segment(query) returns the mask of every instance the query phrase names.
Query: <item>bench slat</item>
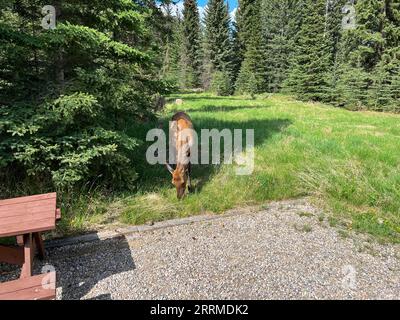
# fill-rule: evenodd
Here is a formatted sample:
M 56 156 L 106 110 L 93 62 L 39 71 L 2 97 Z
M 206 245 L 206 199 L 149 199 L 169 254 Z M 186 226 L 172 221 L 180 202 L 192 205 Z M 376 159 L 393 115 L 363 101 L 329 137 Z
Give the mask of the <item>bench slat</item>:
M 39 300 L 54 299 L 56 294 L 55 284 L 56 282 L 56 272 L 53 272 L 16 280 L 4 283 L 0 283 L 0 300 Z M 42 282 L 45 277 L 49 280 L 46 284 L 46 288 L 43 289 Z
M 38 232 L 47 231 L 55 229 L 55 216 L 52 220 L 47 218 L 42 220 L 29 221 L 25 221 L 17 224 L 10 224 L 4 225 L 0 223 L 0 237 L 6 237 L 24 234 Z
M 56 206 L 56 193 L 49 193 L 49 194 L 30 196 L 4 200 L 0 200 L 0 237 L 4 237 L 24 234 L 28 233 L 45 231 L 54 229 L 55 227 L 57 211 Z
M 16 216 L 0 217 L 0 226 L 3 225 L 7 225 L 13 222 L 16 223 L 24 222 L 25 221 L 29 221 L 34 222 L 38 220 L 45 220 L 43 219 L 55 220 L 56 218 L 56 210 L 53 208 L 51 211 L 50 209 L 44 210 L 27 210 L 26 213 L 27 214 Z
M 50 211 L 55 215 L 56 203 L 56 199 L 50 199 L 48 200 L 38 201 L 30 203 L 26 203 L 10 205 L 0 205 L 0 218 L 3 218 L 17 216 L 23 216 L 29 213 L 34 213 Z
M 29 196 L 14 198 L 10 199 L 0 200 L 0 206 L 5 205 L 13 204 L 17 204 L 29 202 L 39 201 L 49 199 L 56 199 L 56 194 L 55 192 L 53 193 L 44 194 Z

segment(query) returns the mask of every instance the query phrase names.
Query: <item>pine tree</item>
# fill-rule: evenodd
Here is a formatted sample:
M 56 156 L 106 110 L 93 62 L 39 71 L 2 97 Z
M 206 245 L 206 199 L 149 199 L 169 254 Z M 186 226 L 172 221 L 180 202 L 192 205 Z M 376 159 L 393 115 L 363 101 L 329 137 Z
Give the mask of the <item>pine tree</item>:
M 381 60 L 375 69 L 372 76 L 373 82 L 369 87 L 369 95 L 368 106 L 373 109 L 379 111 L 391 111 L 396 112 L 400 111 L 400 53 L 396 54 L 392 52 L 391 54 L 384 54 Z
M 385 45 L 387 50 L 396 51 L 398 52 L 400 49 L 400 1 L 396 0 L 386 0 L 384 4 L 384 11 L 385 19 L 383 27 L 383 32 L 386 43 Z
M 158 42 L 149 26 L 154 16 L 148 6 L 130 1 L 119 0 L 97 1 L 54 1 L 57 11 L 57 22 L 55 30 L 44 30 L 41 26 L 43 1 L 35 0 L 10 1 L 0 9 L 0 181 L 8 180 L 2 175 L 7 172 L 20 179 L 30 176 L 48 186 L 63 188 L 92 181 L 101 182 L 114 187 L 132 182 L 136 177 L 131 155 L 140 141 L 126 134 L 125 129 L 133 123 L 153 116 L 155 109 L 152 103 L 152 96 L 158 92 L 164 92 L 164 86 L 158 79 L 159 63 L 154 54 Z
M 292 49 L 294 46 L 294 40 L 292 36 L 297 32 L 297 28 L 291 29 L 294 25 L 292 20 L 295 19 L 295 8 L 298 4 L 298 1 L 288 0 L 263 0 L 262 5 L 262 26 L 263 34 L 266 44 L 265 60 L 266 70 L 265 80 L 267 85 L 266 89 L 270 92 L 276 92 L 281 89 L 283 81 L 286 79 L 288 70 L 290 65 L 290 57 Z
M 328 39 L 325 35 L 325 11 L 326 5 L 325 0 L 305 0 L 304 9 L 306 13 L 303 17 L 301 26 L 297 36 L 298 38 L 295 50 L 295 53 L 289 74 L 285 84 L 287 89 L 301 99 L 308 100 L 328 101 L 330 94 L 330 74 L 331 70 L 330 59 L 330 51 Z
M 235 20 L 234 25 L 234 33 L 235 45 L 238 50 L 236 53 L 236 55 L 240 61 L 240 65 L 243 59 L 244 59 L 245 45 L 246 34 L 245 27 L 245 18 L 244 9 L 246 5 L 246 0 L 238 0 L 238 6 L 236 12 Z
M 183 36 L 182 19 L 181 15 L 179 11 L 173 12 L 172 6 L 170 2 L 168 2 L 163 4 L 164 11 L 166 16 L 166 23 L 168 23 L 168 27 L 169 31 L 164 44 L 163 48 L 162 77 L 173 85 L 177 87 L 185 85 L 181 81 L 181 68 L 180 64 L 183 45 Z
M 371 71 L 377 64 L 380 60 L 383 51 L 384 39 L 382 33 L 383 19 L 383 1 L 379 0 L 365 0 L 357 2 L 355 6 L 356 12 L 356 27 L 354 30 L 344 31 L 342 51 L 344 51 L 344 59 L 354 65 L 358 64 L 367 71 Z
M 369 90 L 371 81 L 371 74 L 365 71 L 360 64 L 356 65 L 353 65 L 349 63 L 344 63 L 346 64 L 341 64 L 338 70 L 339 76 L 339 80 L 335 83 L 336 104 L 342 107 L 346 107 L 350 109 L 358 110 L 364 108 L 370 96 Z
M 233 51 L 232 60 L 232 83 L 236 83 L 237 77 L 240 71 L 240 67 L 243 60 L 243 58 L 241 54 L 241 46 L 239 36 L 238 27 L 236 21 L 232 21 L 232 53 Z
M 182 77 L 182 81 L 185 88 L 195 88 L 200 84 L 201 72 L 201 42 L 200 27 L 199 14 L 196 0 L 184 0 L 183 19 L 183 48 L 181 57 Z
M 327 38 L 327 41 L 330 52 L 330 62 L 333 66 L 337 58 L 342 32 L 342 22 L 344 15 L 342 12 L 342 8 L 347 4 L 348 0 L 325 0 L 325 27 L 324 34 Z
M 384 1 L 374 0 L 356 1 L 357 24 L 355 29 L 343 32 L 340 48 L 337 90 L 337 99 L 341 105 L 352 107 L 366 107 L 378 110 L 385 110 L 385 105 L 392 104 L 392 93 L 398 90 L 391 84 L 396 82 L 397 57 L 398 53 L 400 29 L 399 25 L 400 19 L 398 15 L 399 5 L 396 1 L 390 0 Z M 362 74 L 362 80 L 353 78 L 355 74 Z
M 254 95 L 255 93 L 259 93 L 265 90 L 265 76 L 266 72 L 265 57 L 265 43 L 262 35 L 261 20 L 261 14 L 260 10 L 261 2 L 260 0 L 241 0 L 239 3 L 240 7 L 240 11 L 238 23 L 239 30 L 238 35 L 239 42 L 244 51 L 240 71 L 235 84 L 236 92 L 240 94 L 247 93 Z
M 205 25 L 204 43 L 205 45 L 205 55 L 209 64 L 208 70 L 211 74 L 211 78 L 216 71 L 221 79 L 221 72 L 224 78 L 228 78 L 224 80 L 225 84 L 231 81 L 233 70 L 232 59 L 233 55 L 230 28 L 230 20 L 227 3 L 225 4 L 224 0 L 210 0 L 207 5 L 204 19 Z
M 389 93 L 389 100 L 387 105 L 383 104 L 383 110 L 388 110 L 398 112 L 400 112 L 400 1 L 396 0 L 388 0 L 385 1 L 383 10 L 385 19 L 384 21 L 382 33 L 385 40 L 385 46 L 380 64 L 384 66 L 387 73 L 385 91 Z M 376 74 L 379 72 L 373 72 Z

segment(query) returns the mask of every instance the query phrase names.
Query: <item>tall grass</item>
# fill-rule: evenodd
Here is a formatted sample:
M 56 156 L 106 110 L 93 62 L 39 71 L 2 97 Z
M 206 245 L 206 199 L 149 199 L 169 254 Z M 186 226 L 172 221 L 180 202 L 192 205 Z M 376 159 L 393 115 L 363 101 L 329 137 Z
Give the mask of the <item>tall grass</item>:
M 179 97 L 185 101 L 180 107 L 170 103 L 158 122 L 132 126 L 127 133 L 144 140 L 149 129 L 161 126 L 168 129 L 168 122 L 174 112 L 181 110 L 186 111 L 192 118 L 196 129 L 255 129 L 255 169 L 253 174 L 248 176 L 237 176 L 233 165 L 196 165 L 193 169 L 195 192 L 178 202 L 168 171 L 161 165 L 150 166 L 145 160 L 145 151 L 150 143 L 143 143 L 133 160 L 140 176 L 134 189 L 106 194 L 94 190 L 82 190 L 68 195 L 69 199 L 65 204 L 63 221 L 59 230 L 62 234 L 91 229 L 111 223 L 136 224 L 204 213 L 220 213 L 234 207 L 265 203 L 269 201 L 307 196 L 316 204 L 324 208 L 332 220 L 346 228 L 369 233 L 384 241 L 400 242 L 400 115 L 369 112 L 352 112 L 316 103 L 303 103 L 282 95 L 265 95 L 253 100 L 245 97 L 217 97 L 203 93 L 199 94 L 182 94 L 170 97 L 170 102 Z
M 332 215 L 332 221 L 338 221 L 347 228 L 369 233 L 385 241 L 400 241 L 400 116 L 396 115 L 368 112 L 352 112 L 315 103 L 302 103 L 281 95 L 261 96 L 254 100 L 241 97 L 216 97 L 205 94 L 187 94 L 178 96 L 184 100 L 183 106 L 169 105 L 162 119 L 166 122 L 175 111 L 184 110 L 192 117 L 197 130 L 204 128 L 254 129 L 256 149 L 255 170 L 251 176 L 236 176 L 233 166 L 194 166 L 196 192 L 181 201 L 177 201 L 169 175 L 162 166 L 150 167 L 146 163 L 141 180 L 140 195 L 131 197 L 120 217 L 126 223 L 141 223 L 147 220 L 160 220 L 168 218 L 210 212 L 219 213 L 234 207 L 296 197 L 309 196 Z

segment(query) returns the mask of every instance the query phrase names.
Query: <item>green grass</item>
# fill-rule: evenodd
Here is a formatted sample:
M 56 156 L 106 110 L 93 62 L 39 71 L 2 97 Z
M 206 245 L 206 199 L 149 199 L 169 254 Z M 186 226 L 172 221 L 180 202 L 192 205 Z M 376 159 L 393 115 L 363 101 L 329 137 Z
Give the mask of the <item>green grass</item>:
M 196 129 L 255 129 L 255 145 L 256 149 L 255 170 L 251 176 L 237 176 L 232 165 L 212 166 L 197 165 L 193 167 L 194 183 L 197 191 L 181 201 L 177 200 L 169 173 L 163 166 L 149 166 L 143 157 L 148 144 L 143 145 L 135 160 L 140 177 L 135 191 L 101 200 L 95 200 L 90 212 L 85 211 L 87 205 L 84 199 L 78 209 L 86 213 L 76 212 L 66 218 L 66 228 L 83 228 L 87 223 L 88 217 L 102 217 L 109 207 L 113 208 L 113 217 L 123 223 L 136 224 L 210 212 L 217 213 L 236 207 L 264 203 L 268 201 L 309 196 L 318 205 L 324 207 L 330 215 L 329 221 L 349 229 L 372 234 L 382 241 L 400 242 L 400 115 L 367 112 L 352 112 L 320 104 L 299 102 L 283 95 L 260 96 L 255 100 L 238 97 L 217 97 L 206 94 L 179 94 L 185 103 L 178 108 L 187 112 L 192 118 Z M 155 123 L 133 128 L 131 134 L 138 135 L 144 140 L 148 129 L 158 127 Z M 161 118 L 164 127 L 178 107 L 170 103 Z

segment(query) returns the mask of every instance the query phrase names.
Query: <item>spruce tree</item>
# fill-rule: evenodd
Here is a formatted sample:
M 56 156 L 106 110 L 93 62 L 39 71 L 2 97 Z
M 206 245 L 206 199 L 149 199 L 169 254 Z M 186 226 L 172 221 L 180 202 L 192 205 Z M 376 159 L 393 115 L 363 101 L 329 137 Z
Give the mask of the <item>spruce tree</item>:
M 332 65 L 335 63 L 338 53 L 342 32 L 342 21 L 344 17 L 342 10 L 349 0 L 325 0 L 325 27 L 324 34 L 327 39 L 327 43 L 329 47 L 330 53 L 330 62 Z
M 204 32 L 205 55 L 209 64 L 209 68 L 207 68 L 211 74 L 212 79 L 214 72 L 218 72 L 218 79 L 225 78 L 223 81 L 225 85 L 231 81 L 233 69 L 232 60 L 233 56 L 230 27 L 230 19 L 227 4 L 222 0 L 210 0 L 207 5 L 205 13 L 205 34 Z
M 241 64 L 243 60 L 243 58 L 241 54 L 241 50 L 242 50 L 240 41 L 239 37 L 238 26 L 235 20 L 232 23 L 232 53 L 233 51 L 232 60 L 232 83 L 235 83 L 238 75 L 240 71 Z
M 290 55 L 294 46 L 294 40 L 292 36 L 297 32 L 297 27 L 293 31 L 293 19 L 295 19 L 295 8 L 298 4 L 298 1 L 288 0 L 263 0 L 262 5 L 262 26 L 263 34 L 266 44 L 265 60 L 266 70 L 265 79 L 267 87 L 265 88 L 270 92 L 276 92 L 281 89 L 283 81 L 286 79 L 288 70 L 290 65 Z
M 240 64 L 243 61 L 245 49 L 245 41 L 246 37 L 245 26 L 245 21 L 244 9 L 246 5 L 246 0 L 238 0 L 238 6 L 236 12 L 235 21 L 233 27 L 234 25 L 234 34 L 235 46 L 237 50 L 236 55 L 240 61 Z
M 10 1 L 0 9 L 0 181 L 7 181 L 6 172 L 18 179 L 31 178 L 49 187 L 69 188 L 74 185 L 94 182 L 116 187 L 123 182 L 128 184 L 136 178 L 132 153 L 140 141 L 127 134 L 126 129 L 134 123 L 153 116 L 155 111 L 152 101 L 153 95 L 165 89 L 158 77 L 159 71 L 158 59 L 154 56 L 156 39 L 152 39 L 153 33 L 149 26 L 153 16 L 148 6 L 130 1 L 119 0 L 97 1 L 80 0 L 72 1 L 53 1 L 58 13 L 55 29 L 45 30 L 41 27 L 43 1 L 35 0 Z
M 383 21 L 384 17 L 383 13 L 384 7 L 383 5 L 384 1 L 378 0 L 365 0 L 361 1 L 357 1 L 355 5 L 356 13 L 356 27 L 354 30 L 344 31 L 344 45 L 345 59 L 354 65 L 359 65 L 367 71 L 371 71 L 379 63 L 384 47 L 384 40 L 382 32 Z
M 350 107 L 366 107 L 378 110 L 384 110 L 387 105 L 392 104 L 393 98 L 398 90 L 392 84 L 396 82 L 399 44 L 399 4 L 394 0 L 381 1 L 377 0 L 356 1 L 355 5 L 357 17 L 356 29 L 343 31 L 338 62 L 338 81 L 336 90 L 338 103 Z M 355 80 L 356 74 L 363 76 Z
M 183 84 L 186 88 L 195 88 L 200 85 L 201 71 L 201 42 L 200 27 L 199 14 L 196 0 L 184 0 L 183 19 L 183 45 L 181 59 L 181 63 L 182 71 L 181 75 Z
M 304 9 L 306 13 L 303 17 L 301 26 L 297 36 L 298 37 L 295 50 L 295 53 L 288 77 L 285 84 L 287 89 L 301 99 L 306 100 L 328 101 L 330 96 L 330 73 L 331 69 L 330 60 L 330 51 L 328 39 L 325 35 L 325 17 L 326 4 L 325 0 L 306 0 L 304 4 Z
M 389 99 L 387 105 L 383 104 L 383 110 L 387 110 L 391 111 L 400 112 L 400 1 L 396 0 L 388 0 L 384 2 L 383 14 L 385 18 L 382 31 L 385 42 L 385 46 L 380 64 L 384 66 L 387 72 L 386 85 L 384 91 L 388 92 Z M 378 74 L 378 72 L 374 72 L 374 74 Z
M 178 87 L 180 86 L 184 87 L 185 84 L 181 82 L 181 67 L 180 63 L 183 46 L 183 36 L 182 19 L 181 15 L 179 11 L 173 12 L 170 2 L 164 5 L 164 9 L 166 17 L 167 17 L 166 21 L 168 24 L 169 32 L 163 47 L 162 77 L 173 85 Z
M 265 57 L 265 42 L 262 34 L 261 21 L 261 0 L 242 0 L 239 2 L 240 8 L 240 17 L 238 23 L 239 30 L 238 35 L 239 40 L 244 52 L 240 70 L 235 85 L 237 94 L 249 93 L 253 95 L 261 92 L 265 90 L 265 76 L 266 72 Z
M 385 111 L 400 112 L 400 53 L 390 52 L 383 55 L 381 60 L 376 67 L 372 76 L 373 81 L 369 88 L 368 105 L 371 109 L 379 111 Z

